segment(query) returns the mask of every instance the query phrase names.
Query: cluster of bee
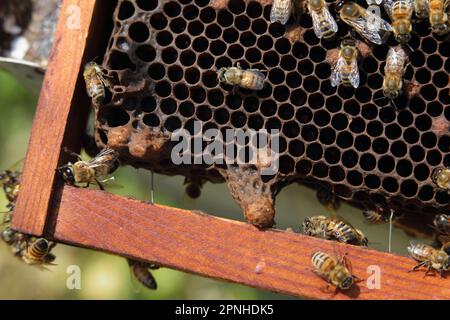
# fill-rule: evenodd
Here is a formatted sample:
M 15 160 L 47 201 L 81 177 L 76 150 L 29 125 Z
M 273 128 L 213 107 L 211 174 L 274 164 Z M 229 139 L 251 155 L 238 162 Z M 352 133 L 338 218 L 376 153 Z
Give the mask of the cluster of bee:
M 62 178 L 67 184 L 77 186 L 88 187 L 92 184 L 98 185 L 101 190 L 104 190 L 104 183 L 112 179 L 111 174 L 120 166 L 119 155 L 116 151 L 107 147 L 90 160 L 83 160 L 80 155 L 74 153 L 67 150 L 66 151 L 77 158 L 76 163 L 69 162 L 57 169 Z M 146 287 L 150 289 L 157 289 L 156 281 L 149 270 L 159 268 L 155 265 L 130 259 L 127 259 L 131 272 L 138 281 Z M 92 97 L 93 101 L 101 101 L 97 91 Z M 88 81 L 86 81 L 88 93 L 92 91 Z M 85 68 L 91 68 L 93 63 L 89 63 Z M 99 78 L 97 83 L 102 83 Z
M 19 195 L 21 172 L 8 170 L 0 172 L 0 184 L 8 202 L 7 207 L 8 209 L 2 223 L 4 227 L 0 234 L 0 238 L 10 247 L 14 256 L 18 257 L 27 264 L 40 266 L 51 265 L 55 258 L 51 251 L 57 244 L 54 242 L 50 242 L 44 238 L 36 238 L 11 229 L 10 225 L 12 218 L 16 202 Z
M 442 245 L 439 249 L 415 241 L 411 241 L 407 249 L 411 258 L 419 263 L 409 271 L 415 271 L 422 267 L 426 267 L 425 276 L 437 271 L 442 277 L 445 272 L 450 270 L 450 215 L 442 214 L 436 216 L 433 222 L 433 226 L 439 234 L 439 239 Z M 338 217 L 312 216 L 305 219 L 302 225 L 303 233 L 307 235 L 348 244 L 367 247 L 368 241 L 362 231 L 354 227 L 347 221 L 342 218 Z M 347 290 L 351 287 L 357 278 L 352 274 L 345 261 L 322 252 L 315 252 L 312 256 L 312 263 L 314 267 L 314 272 L 326 280 L 330 284 L 334 285 L 336 289 Z M 385 210 L 378 206 L 376 209 L 364 210 L 363 214 L 367 222 L 373 224 L 387 223 L 395 217 L 393 210 Z
M 408 61 L 407 54 L 402 46 L 407 44 L 411 38 L 412 28 L 412 15 L 414 11 L 418 19 L 429 19 L 433 32 L 438 35 L 443 35 L 449 32 L 449 25 L 447 12 L 450 1 L 446 0 L 383 0 L 383 6 L 392 21 L 392 25 L 378 16 L 353 1 L 340 0 L 334 5 L 340 19 L 354 30 L 364 39 L 374 44 L 379 45 L 384 43 L 388 35 L 393 32 L 395 39 L 399 42 L 398 46 L 390 48 L 387 54 L 384 70 L 383 91 L 385 97 L 391 101 L 403 95 L 403 77 Z M 325 0 L 274 0 L 270 14 L 271 22 L 287 23 L 291 15 L 295 16 L 305 8 L 312 18 L 314 34 L 319 38 L 329 39 L 335 37 L 339 27 Z M 358 60 L 360 53 L 358 47 L 358 41 L 353 37 L 342 39 L 337 59 L 334 63 L 331 78 L 331 85 L 335 87 L 341 84 L 357 88 L 360 83 Z M 234 67 L 223 67 L 218 72 L 218 80 L 227 84 L 253 90 L 261 90 L 264 86 L 265 74 L 259 70 L 253 69 L 244 70 L 238 65 Z M 381 0 L 375 3 L 380 4 Z

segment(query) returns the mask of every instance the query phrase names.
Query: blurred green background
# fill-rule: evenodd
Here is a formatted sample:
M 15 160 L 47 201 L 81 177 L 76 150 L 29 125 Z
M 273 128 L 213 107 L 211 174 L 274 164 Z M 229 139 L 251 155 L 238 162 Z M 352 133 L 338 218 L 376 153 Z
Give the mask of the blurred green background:
M 236 299 L 283 299 L 291 297 L 263 291 L 239 285 L 214 280 L 163 268 L 153 272 L 159 286 L 158 291 L 150 291 L 141 286 L 131 278 L 128 266 L 124 258 L 90 250 L 63 245 L 58 245 L 53 252 L 57 255 L 56 265 L 44 270 L 27 265 L 11 255 L 10 248 L 0 241 L 0 299 Z M 26 150 L 37 99 L 24 88 L 10 75 L 0 71 L 0 169 L 7 169 L 17 161 L 24 158 Z M 201 210 L 219 216 L 243 221 L 240 209 L 233 200 L 224 184 L 206 184 L 199 199 L 195 200 L 189 199 L 185 194 L 183 184 L 184 178 L 155 175 L 155 202 L 182 208 Z M 277 197 L 277 228 L 284 229 L 290 227 L 297 232 L 302 221 L 307 215 L 329 214 L 316 200 L 314 192 L 302 186 L 295 184 L 284 189 Z M 124 167 L 119 169 L 115 175 L 116 179 L 124 188 L 110 191 L 120 194 L 146 200 L 150 199 L 150 172 Z M 360 211 L 343 203 L 338 213 L 366 233 L 373 248 L 387 251 L 388 225 L 369 226 L 365 224 Z M 71 265 L 78 265 L 81 269 L 81 290 L 70 290 L 66 288 L 67 268 Z M 393 228 L 393 252 L 405 254 L 409 239 L 402 230 Z M 1 193 L 0 198 L 0 211 L 4 211 L 6 200 Z

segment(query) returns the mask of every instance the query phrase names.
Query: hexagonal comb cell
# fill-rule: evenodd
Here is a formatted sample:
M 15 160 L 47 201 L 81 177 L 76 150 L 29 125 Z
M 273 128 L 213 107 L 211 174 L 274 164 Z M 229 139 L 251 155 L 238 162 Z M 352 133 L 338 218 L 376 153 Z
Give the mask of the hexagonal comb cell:
M 114 16 L 115 24 L 103 64 L 117 78 L 110 102 L 96 108 L 96 140 L 99 147 L 109 146 L 119 151 L 124 161 L 137 167 L 143 167 L 165 174 L 180 174 L 199 181 L 228 182 L 233 197 L 241 206 L 248 220 L 258 226 L 272 226 L 274 196 L 284 186 L 293 182 L 301 182 L 313 187 L 319 185 L 332 189 L 337 196 L 362 207 L 372 204 L 389 205 L 395 210 L 435 213 L 448 205 L 448 194 L 436 191 L 429 175 L 436 166 L 450 166 L 450 142 L 448 122 L 450 118 L 449 97 L 450 48 L 448 42 L 434 36 L 426 23 L 416 23 L 410 45 L 413 50 L 405 77 L 412 88 L 408 99 L 401 101 L 401 109 L 396 111 L 382 95 L 383 71 L 388 45 L 360 48 L 364 53 L 359 61 L 361 84 L 357 89 L 344 86 L 332 87 L 330 83 L 331 68 L 327 61 L 332 50 L 338 47 L 340 38 L 328 41 L 315 38 L 311 20 L 307 13 L 301 14 L 299 25 L 291 20 L 286 26 L 269 21 L 271 1 L 217 0 L 142 1 L 119 0 Z M 191 165 L 175 165 L 170 156 L 174 144 L 170 140 L 171 133 L 180 128 L 185 129 L 194 136 L 200 135 L 207 129 L 279 129 L 279 171 L 273 176 L 263 177 L 257 166 L 219 166 L 196 163 L 193 154 L 189 154 L 193 161 Z M 238 63 L 244 68 L 261 69 L 266 75 L 266 85 L 262 91 L 252 91 L 228 86 L 218 83 L 216 72 L 219 68 L 234 66 Z M 349 29 L 339 21 L 339 38 L 348 35 Z M 202 128 L 196 130 L 195 121 L 202 121 Z

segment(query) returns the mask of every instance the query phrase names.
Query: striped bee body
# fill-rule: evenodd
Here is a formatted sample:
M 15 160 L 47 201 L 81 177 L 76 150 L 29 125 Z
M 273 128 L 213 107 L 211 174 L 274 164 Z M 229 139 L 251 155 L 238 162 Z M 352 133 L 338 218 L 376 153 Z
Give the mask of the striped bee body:
M 94 62 L 90 62 L 85 65 L 83 75 L 86 85 L 86 89 L 88 96 L 92 98 L 93 103 L 96 105 L 102 103 L 106 95 L 106 87 L 110 87 L 110 83 L 106 80 L 107 76 L 103 69 L 99 65 Z
M 442 276 L 444 271 L 450 270 L 450 259 L 447 253 L 443 250 L 439 250 L 427 245 L 413 241 L 412 241 L 408 247 L 408 251 L 411 257 L 419 262 L 411 271 L 414 271 L 423 266 L 427 267 L 426 275 L 433 270 L 439 272 Z
M 311 260 L 317 274 L 324 279 L 338 288 L 345 290 L 349 289 L 353 285 L 355 277 L 351 274 L 346 265 L 340 262 L 336 259 L 331 257 L 327 254 L 320 251 L 318 251 L 312 254 Z
M 270 14 L 270 19 L 271 23 L 277 22 L 277 21 L 284 25 L 285 24 L 286 24 L 290 17 L 294 6 L 293 4 L 293 0 L 274 0 L 272 6 Z
M 390 15 L 392 19 L 392 25 L 395 37 L 398 42 L 404 44 L 410 40 L 411 36 L 412 26 L 411 22 L 411 18 L 413 11 L 413 0 L 394 0 L 390 9 Z
M 308 9 L 311 15 L 313 23 L 313 28 L 315 33 L 318 38 L 323 38 L 327 39 L 331 38 L 335 35 L 338 30 L 337 24 L 335 20 L 329 11 L 327 3 L 323 0 L 308 0 Z
M 362 232 L 354 227 L 348 223 L 338 218 L 331 220 L 327 228 L 327 232 L 331 239 L 335 239 L 340 242 L 357 245 L 363 246 L 367 246 L 368 241 Z
M 450 4 L 450 1 L 446 0 L 429 0 L 429 19 L 431 27 L 433 32 L 439 35 L 443 35 L 449 32 L 450 28 L 448 19 L 448 15 L 447 11 Z
M 312 217 L 307 217 L 302 224 L 303 232 L 307 235 L 350 244 L 362 246 L 367 246 L 368 240 L 360 230 L 355 228 L 349 223 L 340 218 L 330 218 L 323 216 L 314 216 Z
M 153 290 L 157 289 L 157 284 L 155 279 L 151 273 L 149 269 L 157 269 L 154 265 L 138 261 L 137 260 L 127 259 L 127 261 L 130 267 L 132 273 L 135 278 L 143 285 L 149 289 Z
M 23 260 L 28 264 L 50 264 L 54 261 L 55 257 L 54 255 L 50 253 L 51 249 L 56 245 L 54 244 L 50 244 L 45 238 L 39 238 L 29 245 L 26 250 L 22 257 Z
M 265 76 L 260 70 L 255 69 L 251 69 L 243 70 L 238 63 L 237 67 L 228 67 L 230 68 L 223 67 L 217 72 L 219 81 L 230 85 L 242 87 L 242 88 L 252 90 L 260 90 L 264 88 L 264 84 Z

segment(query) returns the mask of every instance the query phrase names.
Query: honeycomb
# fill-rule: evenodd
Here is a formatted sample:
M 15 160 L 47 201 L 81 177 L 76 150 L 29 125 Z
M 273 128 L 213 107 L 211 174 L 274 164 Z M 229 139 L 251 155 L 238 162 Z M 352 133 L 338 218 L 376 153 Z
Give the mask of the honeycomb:
M 324 188 L 358 207 L 386 206 L 401 212 L 434 214 L 448 208 L 449 198 L 446 192 L 437 191 L 429 175 L 436 166 L 450 166 L 449 104 L 450 42 L 432 34 L 427 21 L 416 21 L 410 45 L 409 63 L 404 77 L 407 82 L 407 94 L 395 101 L 398 111 L 382 94 L 383 69 L 388 48 L 397 44 L 392 36 L 382 46 L 362 46 L 359 62 L 361 85 L 356 89 L 346 86 L 332 87 L 330 83 L 331 67 L 327 60 L 339 45 L 341 39 L 350 34 L 349 28 L 340 20 L 337 38 L 330 40 L 319 40 L 313 33 L 311 17 L 303 12 L 297 22 L 292 19 L 285 26 L 269 21 L 271 1 L 217 0 L 181 0 L 177 1 L 139 0 L 119 0 L 114 13 L 114 25 L 103 64 L 115 81 L 110 95 L 102 105 L 96 107 L 96 142 L 99 147 L 109 146 L 117 150 L 125 163 L 169 175 L 184 174 L 188 183 L 227 182 L 232 196 L 241 206 L 247 219 L 256 226 L 267 227 L 274 223 L 274 197 L 285 186 L 296 181 L 314 188 Z M 224 130 L 230 128 L 280 130 L 279 172 L 271 176 L 260 175 L 260 165 L 209 165 L 205 164 L 175 165 L 169 156 L 175 143 L 170 141 L 171 132 L 182 127 L 195 136 L 210 128 Z M 234 66 L 239 62 L 242 68 L 262 69 L 267 75 L 264 90 L 252 91 L 218 83 L 216 72 L 222 67 Z M 202 121 L 203 129 L 195 131 L 194 121 Z M 329 10 L 335 15 L 332 3 Z

